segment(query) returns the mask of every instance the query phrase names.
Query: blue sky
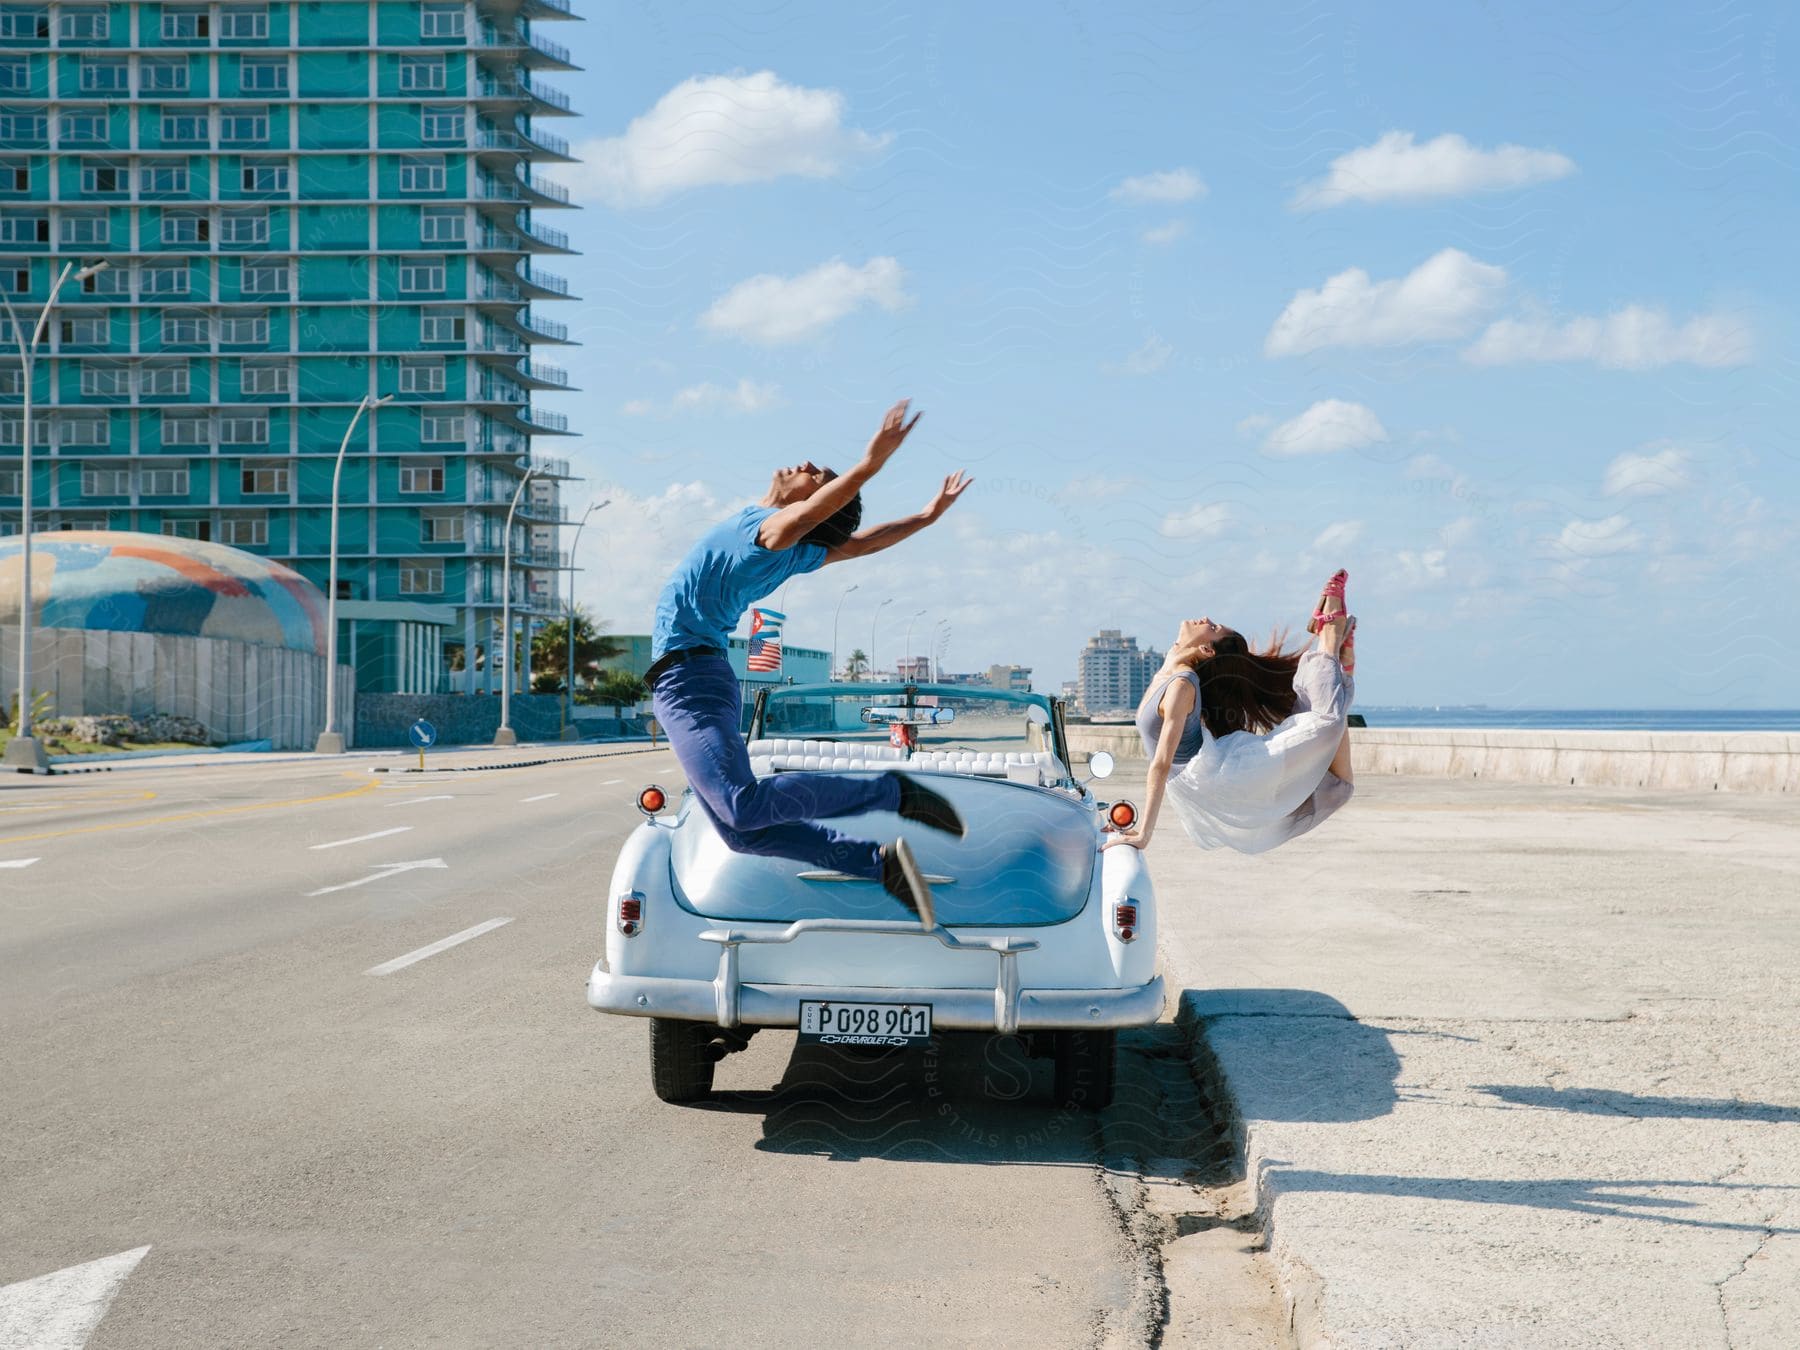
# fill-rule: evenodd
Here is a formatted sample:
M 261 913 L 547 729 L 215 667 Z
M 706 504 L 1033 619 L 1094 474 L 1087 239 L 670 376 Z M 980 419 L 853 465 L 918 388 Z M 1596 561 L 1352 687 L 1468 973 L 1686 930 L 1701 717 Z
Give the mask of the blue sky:
M 1021 661 L 1053 690 L 1096 628 L 1120 627 L 1161 648 L 1181 618 L 1204 614 L 1254 633 L 1301 620 L 1324 575 L 1349 567 L 1364 703 L 1775 708 L 1800 703 L 1786 606 L 1800 568 L 1800 439 L 1793 430 L 1795 238 L 1800 238 L 1800 18 L 1774 3 L 1689 13 L 1655 6 L 1286 8 L 1109 4 L 879 6 L 604 6 L 576 1 L 587 22 L 547 27 L 587 68 L 559 78 L 584 116 L 555 128 L 582 147 L 584 164 L 549 168 L 585 205 L 561 217 L 584 256 L 556 262 L 583 301 L 551 308 L 584 342 L 565 355 L 582 392 L 544 400 L 579 428 L 577 501 L 612 497 L 583 539 L 579 594 L 620 632 L 645 631 L 659 582 L 704 525 L 763 492 L 769 469 L 804 458 L 847 465 L 894 397 L 911 396 L 926 416 L 899 458 L 864 494 L 871 520 L 918 510 L 947 472 L 967 467 L 977 483 L 942 523 L 889 553 L 792 582 L 784 597 L 792 641 L 827 647 L 843 599 L 840 652 L 868 644 L 876 604 L 879 666 L 932 639 L 952 670 Z

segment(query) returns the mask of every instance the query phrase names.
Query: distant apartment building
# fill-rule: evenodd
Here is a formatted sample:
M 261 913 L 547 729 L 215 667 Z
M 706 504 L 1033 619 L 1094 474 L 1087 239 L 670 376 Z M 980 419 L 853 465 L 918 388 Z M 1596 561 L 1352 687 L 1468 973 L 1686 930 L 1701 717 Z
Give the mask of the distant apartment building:
M 577 69 L 539 27 L 570 16 L 570 0 L 340 0 L 203 3 L 34 3 L 0 2 L 0 285 L 23 327 L 37 316 L 63 266 L 106 262 L 106 271 L 63 286 L 35 359 L 32 497 L 35 528 L 129 530 L 226 543 L 282 562 L 326 587 L 334 459 L 364 397 L 393 400 L 355 422 L 342 472 L 339 544 L 340 651 L 359 650 L 358 668 L 424 671 L 438 687 L 496 690 L 504 573 L 516 628 L 557 610 L 563 460 L 534 456 L 533 438 L 567 431 L 564 419 L 533 407 L 535 392 L 569 388 L 566 373 L 533 357 L 539 345 L 567 343 L 567 328 L 533 312 L 534 302 L 568 298 L 567 282 L 537 264 L 572 249 L 541 217 L 570 199 L 539 167 L 573 158 L 542 121 L 571 113 L 569 96 L 539 82 L 542 72 Z M 0 307 L 0 535 L 19 529 L 23 377 L 14 335 Z M 397 642 L 406 661 L 362 659 Z M 509 511 L 528 468 L 533 477 L 509 524 Z
M 1133 711 L 1162 663 L 1162 654 L 1152 649 L 1139 649 L 1136 638 L 1124 636 L 1120 630 L 1102 630 L 1090 640 L 1079 655 L 1077 684 L 1080 710 L 1090 715 Z
M 902 682 L 962 685 L 1030 693 L 1032 668 L 1007 664 L 996 664 L 983 671 L 959 672 L 933 671 L 930 657 L 902 658 L 895 676 Z

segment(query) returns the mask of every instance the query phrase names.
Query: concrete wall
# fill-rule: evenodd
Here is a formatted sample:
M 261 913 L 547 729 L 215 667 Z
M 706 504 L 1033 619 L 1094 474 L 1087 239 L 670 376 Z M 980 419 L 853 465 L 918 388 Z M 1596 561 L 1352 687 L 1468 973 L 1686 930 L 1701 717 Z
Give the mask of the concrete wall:
M 501 698 L 497 695 L 442 694 L 438 695 L 362 694 L 356 702 L 356 745 L 363 748 L 409 747 L 408 728 L 421 717 L 435 727 L 439 746 L 491 744 L 499 727 Z M 520 741 L 554 741 L 560 736 L 562 701 L 561 695 L 515 694 L 510 698 L 509 721 Z
M 1800 734 L 1777 732 L 1750 733 L 1412 729 L 1365 728 L 1353 731 L 1353 764 L 1358 775 L 1409 774 L 1582 786 L 1614 786 L 1710 791 L 1800 792 Z M 1121 760 L 1143 760 L 1143 749 L 1135 730 L 1129 726 L 1077 725 L 1069 728 L 1072 747 L 1079 755 L 1106 748 Z
M 325 660 L 315 654 L 226 640 L 172 635 L 55 628 L 33 628 L 31 684 L 33 692 L 49 691 L 55 715 L 124 714 L 141 717 L 159 713 L 189 717 L 201 722 L 216 740 L 227 743 L 266 739 L 277 749 L 311 749 L 324 724 Z M 0 627 L 0 698 L 9 704 L 15 688 L 20 636 L 16 626 Z M 339 726 L 348 732 L 354 704 L 353 671 L 340 663 L 338 682 Z

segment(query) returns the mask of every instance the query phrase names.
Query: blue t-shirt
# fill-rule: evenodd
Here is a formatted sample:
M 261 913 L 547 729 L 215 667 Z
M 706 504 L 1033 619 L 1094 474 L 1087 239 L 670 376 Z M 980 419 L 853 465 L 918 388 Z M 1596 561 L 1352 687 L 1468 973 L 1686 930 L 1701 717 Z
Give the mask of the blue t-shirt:
M 814 571 L 826 564 L 828 549 L 816 543 L 799 543 L 786 550 L 771 550 L 758 543 L 759 527 L 777 508 L 761 505 L 746 508 L 703 535 L 680 563 L 659 597 L 654 623 L 652 660 L 672 651 L 696 647 L 729 648 L 729 639 L 746 610 L 756 601 L 769 595 L 792 576 Z

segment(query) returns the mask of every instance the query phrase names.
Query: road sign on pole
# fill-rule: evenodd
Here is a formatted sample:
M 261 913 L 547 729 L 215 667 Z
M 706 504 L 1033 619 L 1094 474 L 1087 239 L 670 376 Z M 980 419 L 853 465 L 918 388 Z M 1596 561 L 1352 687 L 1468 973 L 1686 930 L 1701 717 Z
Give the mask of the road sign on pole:
M 425 751 L 433 745 L 437 737 L 435 727 L 428 721 L 422 718 L 415 721 L 409 728 L 408 736 L 411 742 L 419 751 L 419 767 L 422 771 L 425 766 Z

